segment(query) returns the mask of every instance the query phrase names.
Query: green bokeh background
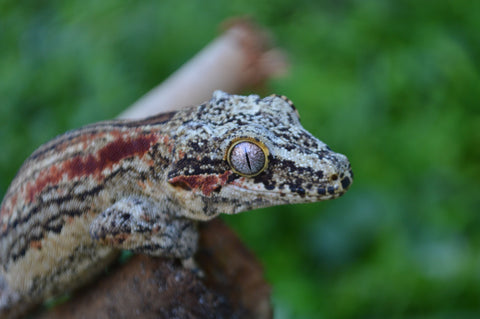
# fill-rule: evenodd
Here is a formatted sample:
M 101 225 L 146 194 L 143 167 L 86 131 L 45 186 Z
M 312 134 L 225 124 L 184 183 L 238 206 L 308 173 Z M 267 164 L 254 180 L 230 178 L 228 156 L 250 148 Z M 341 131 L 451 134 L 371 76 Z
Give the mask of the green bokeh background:
M 272 31 L 277 43 L 288 52 L 292 66 L 289 76 L 269 83 L 269 91 L 286 95 L 294 101 L 302 116 L 303 125 L 335 150 L 348 155 L 355 173 L 355 181 L 348 194 L 336 201 L 259 210 L 225 218 L 263 263 L 268 281 L 272 283 L 275 318 L 480 318 L 480 72 L 480 1 L 372 1 L 310 1 L 306 0 L 269 2 L 251 1 L 111 1 L 0 1 L 0 194 L 4 194 L 9 183 L 22 162 L 38 145 L 71 128 L 113 117 L 175 70 L 218 34 L 218 26 L 225 18 L 247 14 Z

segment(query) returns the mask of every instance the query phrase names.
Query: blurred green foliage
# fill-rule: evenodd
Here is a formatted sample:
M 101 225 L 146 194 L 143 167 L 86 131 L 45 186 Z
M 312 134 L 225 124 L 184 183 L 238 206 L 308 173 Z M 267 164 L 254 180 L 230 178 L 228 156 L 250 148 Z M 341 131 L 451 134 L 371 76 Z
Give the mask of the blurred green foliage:
M 290 76 L 270 83 L 270 91 L 290 96 L 301 113 L 303 125 L 335 150 L 348 155 L 355 173 L 355 181 L 350 191 L 339 200 L 314 204 L 266 209 L 225 218 L 264 263 L 267 278 L 272 284 L 276 318 L 480 318 L 480 1 L 454 1 L 308 0 L 267 2 L 253 1 L 94 1 L 90 0 L 21 2 L 0 0 L 0 195 L 4 193 L 21 162 L 39 145 L 57 134 L 84 124 L 113 117 L 172 72 L 216 36 L 219 24 L 228 17 L 248 14 L 272 31 L 278 44 L 288 51 L 292 65 Z

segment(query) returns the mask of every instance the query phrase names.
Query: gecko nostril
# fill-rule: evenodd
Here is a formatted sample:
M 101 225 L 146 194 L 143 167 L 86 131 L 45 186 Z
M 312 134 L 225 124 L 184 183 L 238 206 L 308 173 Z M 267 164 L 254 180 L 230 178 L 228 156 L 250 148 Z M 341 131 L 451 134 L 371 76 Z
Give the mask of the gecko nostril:
M 332 176 L 331 174 L 331 180 L 336 181 L 338 179 L 338 175 L 337 174 L 333 174 Z

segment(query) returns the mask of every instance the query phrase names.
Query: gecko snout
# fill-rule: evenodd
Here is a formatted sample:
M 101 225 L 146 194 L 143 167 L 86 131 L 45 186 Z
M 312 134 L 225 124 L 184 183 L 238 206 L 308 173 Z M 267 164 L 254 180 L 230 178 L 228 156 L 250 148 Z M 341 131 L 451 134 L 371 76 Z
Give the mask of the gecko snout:
M 349 189 L 353 181 L 353 173 L 350 165 L 348 161 L 347 162 L 343 164 L 342 170 L 338 171 L 341 173 L 333 173 L 331 177 L 335 184 L 338 185 L 339 189 L 343 189 L 343 193 Z
M 330 159 L 330 164 L 332 169 L 327 175 L 327 182 L 330 185 L 326 187 L 325 192 L 331 195 L 343 195 L 350 187 L 353 181 L 353 173 L 349 162 L 346 156 L 337 153 L 334 157 Z M 323 192 L 323 188 L 318 191 Z

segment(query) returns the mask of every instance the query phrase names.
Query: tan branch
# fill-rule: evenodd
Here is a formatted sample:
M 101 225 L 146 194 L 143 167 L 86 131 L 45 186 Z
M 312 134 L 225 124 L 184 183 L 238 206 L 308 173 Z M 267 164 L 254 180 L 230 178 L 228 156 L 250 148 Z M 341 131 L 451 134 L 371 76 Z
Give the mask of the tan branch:
M 247 88 L 263 84 L 269 78 L 285 74 L 287 67 L 286 59 L 281 50 L 269 46 L 269 38 L 264 30 L 259 28 L 247 20 L 237 19 L 229 23 L 230 27 L 219 37 L 211 43 L 162 83 L 150 91 L 129 108 L 119 115 L 120 118 L 140 118 L 163 112 L 175 110 L 185 106 L 195 105 L 210 99 L 212 92 L 217 89 L 232 93 L 238 93 Z

